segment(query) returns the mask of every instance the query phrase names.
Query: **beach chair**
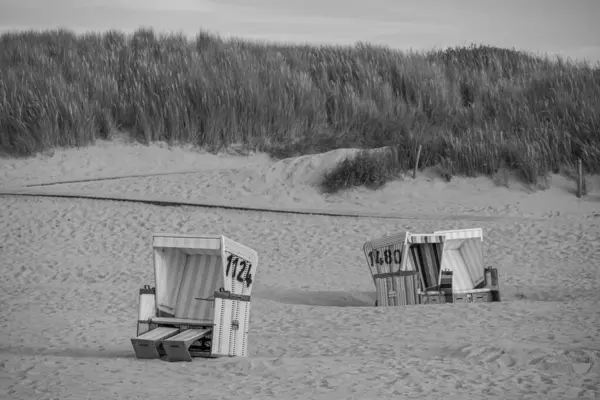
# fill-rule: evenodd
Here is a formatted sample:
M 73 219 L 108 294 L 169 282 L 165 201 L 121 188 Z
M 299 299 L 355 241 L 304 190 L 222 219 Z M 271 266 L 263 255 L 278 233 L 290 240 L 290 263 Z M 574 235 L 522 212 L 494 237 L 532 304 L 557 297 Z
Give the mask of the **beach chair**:
M 420 284 L 418 290 L 419 299 L 421 304 L 438 304 L 446 302 L 446 294 L 440 289 L 441 267 L 442 254 L 445 242 L 445 235 L 427 234 L 415 234 L 407 232 L 405 240 L 407 250 L 404 252 L 403 263 L 407 265 L 407 269 L 417 271 Z
M 130 339 L 137 358 L 158 358 L 163 356 L 170 361 L 191 361 L 193 357 L 246 356 L 251 294 L 253 283 L 256 276 L 258 257 L 255 251 L 224 236 L 182 235 L 158 233 L 153 235 L 153 245 L 155 280 L 155 288 L 146 286 L 140 290 L 137 337 Z
M 417 271 L 402 265 L 402 256 L 406 242 L 405 238 L 406 234 L 396 234 L 369 241 L 364 244 L 363 249 L 376 289 L 376 301 L 375 306 L 390 306 L 413 305 L 419 304 L 419 300 L 417 295 L 418 281 Z
M 456 303 L 487 302 L 500 301 L 500 292 L 498 280 L 498 272 L 496 268 L 484 268 L 483 245 L 483 232 L 481 228 L 440 231 L 434 232 L 434 235 L 442 235 L 445 239 L 441 257 L 441 270 L 452 271 L 452 301 Z

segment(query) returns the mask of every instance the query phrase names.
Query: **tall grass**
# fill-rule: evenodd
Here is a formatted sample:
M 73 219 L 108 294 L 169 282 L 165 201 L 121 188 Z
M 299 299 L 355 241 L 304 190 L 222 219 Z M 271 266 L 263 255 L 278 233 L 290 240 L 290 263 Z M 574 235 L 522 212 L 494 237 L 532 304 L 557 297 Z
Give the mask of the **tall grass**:
M 11 155 L 29 155 L 57 146 L 83 146 L 108 137 L 117 130 L 130 132 L 136 140 L 146 143 L 158 140 L 192 144 L 215 149 L 237 143 L 280 157 L 325 151 L 343 147 L 371 148 L 392 145 L 396 150 L 394 163 L 400 168 L 412 168 L 416 148 L 422 144 L 421 167 L 440 165 L 458 175 L 494 174 L 501 166 L 517 170 L 529 181 L 581 158 L 587 171 L 600 173 L 600 68 L 581 63 L 537 57 L 516 51 L 483 46 L 417 53 L 405 53 L 363 43 L 350 47 L 316 47 L 227 40 L 201 31 L 193 41 L 178 35 L 159 35 L 145 28 L 129 35 L 117 32 L 77 35 L 65 30 L 4 33 L 0 38 L 0 152 Z

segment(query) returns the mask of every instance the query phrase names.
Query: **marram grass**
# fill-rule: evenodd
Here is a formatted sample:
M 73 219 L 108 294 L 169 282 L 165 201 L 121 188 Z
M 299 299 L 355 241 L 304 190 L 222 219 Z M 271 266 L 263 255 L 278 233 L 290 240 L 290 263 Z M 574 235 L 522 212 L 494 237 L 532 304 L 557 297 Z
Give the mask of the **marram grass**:
M 366 152 L 341 164 L 324 183 L 330 190 L 364 184 L 377 186 L 394 176 L 393 172 L 412 168 L 418 145 L 422 146 L 420 167 L 441 166 L 447 175 L 492 175 L 503 167 L 516 171 L 531 184 L 551 172 L 556 172 L 581 158 L 587 172 L 600 172 L 600 68 L 589 64 L 543 58 L 512 50 L 478 46 L 423 53 L 406 53 L 362 43 L 352 47 L 270 44 L 223 38 L 201 31 L 193 41 L 175 34 L 159 35 L 145 28 L 131 35 L 115 32 L 80 35 L 64 30 L 3 33 L 0 38 L 0 153 L 24 157 L 55 147 L 84 146 L 123 130 L 145 144 L 157 140 L 192 144 L 211 149 L 240 144 L 279 157 L 307 154 L 348 147 L 371 148 L 391 146 L 393 157 L 374 156 L 372 161 Z

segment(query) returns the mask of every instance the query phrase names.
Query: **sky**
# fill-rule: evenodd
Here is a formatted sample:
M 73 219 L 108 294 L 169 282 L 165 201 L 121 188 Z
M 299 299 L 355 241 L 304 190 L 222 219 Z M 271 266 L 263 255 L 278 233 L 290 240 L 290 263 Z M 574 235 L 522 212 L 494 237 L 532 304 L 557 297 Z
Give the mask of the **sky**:
M 325 44 L 352 44 L 358 41 L 380 44 L 403 50 L 430 50 L 475 43 L 528 51 L 540 54 L 559 55 L 573 59 L 600 62 L 600 0 L 321 0 L 128 0 L 0 0 L 0 30 L 67 28 L 76 32 L 101 31 L 112 29 L 129 32 L 141 27 L 152 27 L 158 32 L 177 32 L 193 36 L 202 29 L 226 37 L 233 36 L 250 39 L 298 43 Z

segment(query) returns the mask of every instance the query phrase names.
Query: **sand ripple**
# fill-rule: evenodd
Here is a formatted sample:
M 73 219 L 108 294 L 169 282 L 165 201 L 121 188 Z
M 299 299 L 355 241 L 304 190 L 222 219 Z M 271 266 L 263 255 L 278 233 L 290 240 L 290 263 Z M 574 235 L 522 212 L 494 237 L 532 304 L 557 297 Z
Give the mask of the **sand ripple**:
M 472 226 L 467 222 L 454 223 L 431 220 L 389 221 L 212 210 L 187 207 L 159 207 L 120 202 L 62 199 L 1 197 L 0 201 L 0 262 L 3 273 L 0 279 L 0 397 L 9 399 L 124 398 L 205 397 L 218 400 L 236 397 L 291 399 L 312 398 L 384 398 L 399 397 L 459 399 L 470 398 L 597 398 L 600 394 L 600 318 L 599 227 L 569 220 L 508 222 L 492 221 L 477 224 L 484 229 L 486 262 L 500 267 L 503 303 L 486 305 L 453 305 L 381 309 L 372 307 L 375 290 L 360 249 L 364 241 L 387 232 L 402 230 L 426 231 Z M 128 339 L 134 334 L 138 287 L 152 282 L 150 234 L 155 231 L 222 233 L 259 250 L 260 261 L 250 336 L 250 356 L 246 359 L 199 360 L 190 364 L 135 360 Z

